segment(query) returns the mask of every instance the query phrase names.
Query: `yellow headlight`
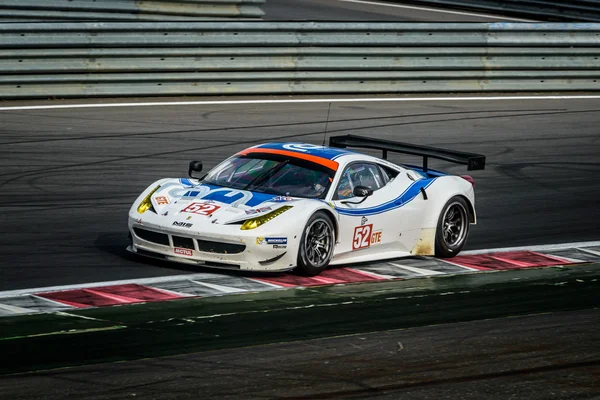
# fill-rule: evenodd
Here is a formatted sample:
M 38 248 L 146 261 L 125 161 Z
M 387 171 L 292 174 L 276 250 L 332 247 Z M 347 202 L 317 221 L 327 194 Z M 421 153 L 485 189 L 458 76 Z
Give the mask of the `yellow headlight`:
M 142 200 L 137 209 L 138 213 L 142 214 L 146 211 L 152 207 L 151 198 L 151 197 L 160 187 L 160 185 L 155 188 Z
M 284 212 L 292 208 L 292 206 L 283 206 L 283 207 L 261 216 L 254 218 L 249 219 L 244 222 L 241 227 L 242 230 L 249 230 L 257 228 L 262 225 L 278 216 Z

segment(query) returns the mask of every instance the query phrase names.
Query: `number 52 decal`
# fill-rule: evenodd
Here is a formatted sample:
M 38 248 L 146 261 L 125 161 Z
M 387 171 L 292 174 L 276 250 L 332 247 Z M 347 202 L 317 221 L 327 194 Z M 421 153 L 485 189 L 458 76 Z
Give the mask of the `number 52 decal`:
M 352 244 L 352 250 L 357 250 L 363 248 L 368 248 L 372 244 L 381 243 L 381 238 L 382 232 L 381 230 L 374 232 L 372 231 L 373 227 L 372 223 L 367 225 L 359 226 L 354 229 L 354 234 Z
M 213 204 L 199 203 L 195 202 L 190 204 L 181 211 L 184 212 L 197 214 L 204 215 L 210 215 L 219 209 L 221 207 Z

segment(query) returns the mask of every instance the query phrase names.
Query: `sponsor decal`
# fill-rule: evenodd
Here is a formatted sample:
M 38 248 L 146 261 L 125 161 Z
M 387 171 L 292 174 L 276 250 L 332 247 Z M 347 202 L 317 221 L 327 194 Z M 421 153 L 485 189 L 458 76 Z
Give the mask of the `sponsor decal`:
M 139 224 L 142 225 L 143 223 L 142 218 L 139 218 L 135 221 Z
M 260 245 L 264 244 L 275 245 L 287 245 L 287 237 L 257 237 L 256 240 L 256 244 Z
M 287 243 L 287 237 L 270 237 L 272 238 L 267 237 L 265 240 L 267 244 L 275 244 L 286 245 Z
M 250 192 L 236 189 L 224 188 L 218 188 L 212 189 L 207 186 L 199 186 L 193 190 L 187 191 L 179 196 L 187 200 L 195 198 L 202 199 L 204 204 L 211 204 L 215 202 L 219 202 L 229 204 L 246 204 L 252 200 L 254 195 Z M 255 206 L 263 202 L 257 199 L 256 201 L 252 201 L 252 204 L 247 204 L 250 206 Z M 173 191 L 168 193 L 172 195 L 177 191 Z
M 275 202 L 283 202 L 292 201 L 293 199 L 292 197 L 286 196 L 279 196 L 275 197 L 268 201 Z
M 368 217 L 367 219 L 364 215 L 361 219 L 361 226 L 366 224 L 368 221 Z
M 357 250 L 370 247 L 372 245 L 381 243 L 382 230 L 377 231 L 373 232 L 373 224 L 368 224 L 356 227 L 355 226 L 353 239 L 352 244 L 352 250 Z
M 246 215 L 250 215 L 264 212 L 269 211 L 273 208 L 270 207 L 261 207 L 263 208 L 245 210 Z
M 191 249 L 181 248 L 175 248 L 174 251 L 175 254 L 187 256 L 192 256 L 193 254 L 192 250 Z
M 307 152 L 310 150 L 322 150 L 326 148 L 323 146 L 311 144 L 303 143 L 293 143 L 291 144 L 284 144 L 282 147 L 285 149 L 295 151 L 303 152 Z
M 187 228 L 193 227 L 191 226 L 194 224 L 190 223 L 184 222 L 174 221 L 172 225 L 175 226 Z
M 371 245 L 376 244 L 380 244 L 381 242 L 382 234 L 382 230 L 380 230 L 373 232 L 373 234 L 371 236 Z
M 182 211 L 183 212 L 209 216 L 221 207 L 214 204 L 194 202 L 185 207 Z
M 263 193 L 255 193 L 243 190 L 214 186 L 203 184 L 193 186 L 193 188 L 187 187 L 182 187 L 178 180 L 178 182 L 168 182 L 161 186 L 162 190 L 168 189 L 168 194 L 171 199 L 178 198 L 185 200 L 195 200 L 207 203 L 218 202 L 228 204 L 245 205 L 249 207 L 257 207 L 261 204 L 271 199 L 274 195 Z
M 286 249 L 287 247 L 287 245 L 273 245 L 273 249 Z
M 155 198 L 157 205 L 168 205 L 169 203 L 169 201 L 167 197 L 163 196 L 159 196 Z

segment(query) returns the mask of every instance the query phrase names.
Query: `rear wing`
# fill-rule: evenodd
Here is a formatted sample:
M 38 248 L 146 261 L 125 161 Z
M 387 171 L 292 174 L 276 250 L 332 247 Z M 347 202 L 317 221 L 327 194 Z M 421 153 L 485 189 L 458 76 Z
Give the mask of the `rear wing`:
M 467 170 L 484 170 L 486 156 L 478 154 L 456 151 L 406 143 L 380 139 L 376 139 L 353 135 L 330 136 L 329 145 L 331 147 L 343 148 L 352 147 L 382 150 L 382 158 L 386 160 L 388 151 L 393 152 L 421 156 L 423 157 L 423 171 L 427 173 L 428 163 L 428 158 L 433 158 L 447 161 L 459 164 L 467 165 Z

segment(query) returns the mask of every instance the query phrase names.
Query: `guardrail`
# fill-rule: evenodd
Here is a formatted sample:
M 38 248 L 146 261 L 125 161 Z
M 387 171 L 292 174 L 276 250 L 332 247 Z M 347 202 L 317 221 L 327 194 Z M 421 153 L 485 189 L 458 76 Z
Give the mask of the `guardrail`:
M 261 18 L 264 14 L 260 8 L 266 0 L 147 0 L 143 1 L 129 0 L 0 0 L 0 21 L 60 21 L 93 20 L 146 21 L 158 20 L 163 21 L 193 21 L 236 18 L 247 19 L 254 19 Z
M 392 1 L 404 3 L 412 3 L 422 5 L 448 8 L 448 7 L 471 10 L 493 12 L 502 14 L 515 15 L 531 18 L 538 20 L 571 21 L 600 21 L 600 1 L 596 0 L 571 0 L 567 1 L 561 0 L 395 0 Z
M 342 93 L 486 92 L 533 91 L 600 91 L 600 24 L 514 24 L 510 23 L 446 24 L 398 23 L 289 23 L 243 22 L 218 23 L 56 23 L 0 24 L 0 97 L 4 99 L 30 98 L 105 96 Z

